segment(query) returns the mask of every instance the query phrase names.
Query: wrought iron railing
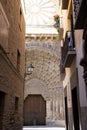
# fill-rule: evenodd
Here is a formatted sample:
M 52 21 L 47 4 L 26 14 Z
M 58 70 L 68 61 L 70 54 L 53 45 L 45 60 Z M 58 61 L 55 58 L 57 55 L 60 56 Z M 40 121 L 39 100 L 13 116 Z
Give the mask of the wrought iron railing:
M 81 2 L 80 1 L 82 0 L 73 0 L 74 8 L 74 12 L 75 20 L 77 18 L 79 9 L 80 8 L 80 4 Z
M 75 51 L 75 48 L 74 39 L 73 39 L 71 31 L 67 31 L 66 33 L 65 40 L 61 51 L 62 55 L 61 53 L 62 59 L 62 60 L 63 66 L 68 52 L 71 51 Z

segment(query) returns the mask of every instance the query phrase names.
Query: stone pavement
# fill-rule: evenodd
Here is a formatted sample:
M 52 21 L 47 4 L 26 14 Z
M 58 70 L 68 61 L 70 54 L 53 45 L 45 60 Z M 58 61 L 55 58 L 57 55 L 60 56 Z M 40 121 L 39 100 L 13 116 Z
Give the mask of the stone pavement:
M 46 121 L 46 125 L 42 126 L 25 126 L 24 125 L 23 130 L 65 130 L 65 121 L 63 120 L 50 120 L 52 121 L 48 120 Z
M 47 126 L 54 127 L 65 127 L 65 120 L 47 120 L 46 122 Z
M 63 127 L 56 127 L 44 126 L 27 126 L 23 127 L 23 130 L 65 130 L 65 128 Z

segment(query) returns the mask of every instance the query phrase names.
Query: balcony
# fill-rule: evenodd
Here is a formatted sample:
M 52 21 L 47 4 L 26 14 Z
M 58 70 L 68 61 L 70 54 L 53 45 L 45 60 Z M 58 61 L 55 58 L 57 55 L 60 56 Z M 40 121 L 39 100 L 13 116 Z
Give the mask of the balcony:
M 87 17 L 87 0 L 74 0 L 74 8 L 75 22 L 75 29 L 83 29 L 84 28 L 84 24 Z
M 62 62 L 63 67 L 65 68 L 66 67 L 70 67 L 74 58 L 76 55 L 75 46 L 73 37 L 71 31 L 67 31 L 66 33 L 65 40 L 63 46 L 61 50 Z

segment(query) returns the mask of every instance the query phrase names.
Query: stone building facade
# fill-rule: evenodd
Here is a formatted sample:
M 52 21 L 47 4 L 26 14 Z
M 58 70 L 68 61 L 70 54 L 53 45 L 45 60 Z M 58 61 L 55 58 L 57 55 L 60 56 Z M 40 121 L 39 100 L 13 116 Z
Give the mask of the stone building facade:
M 25 67 L 24 69 L 25 61 L 24 57 L 25 55 L 25 24 L 22 12 L 21 5 L 20 1 L 4 0 L 0 0 L 0 129 L 3 130 L 20 130 L 22 129 L 23 121 L 23 97 L 24 79 Z
M 63 25 L 64 29 L 63 38 L 62 43 L 63 41 L 63 47 L 61 48 L 62 52 L 62 68 L 63 70 L 65 69 L 65 73 L 61 74 L 63 75 L 62 79 L 64 88 L 64 92 L 65 108 L 66 126 L 66 130 L 86 130 L 87 128 L 87 120 L 86 122 L 87 116 L 87 86 L 86 82 L 87 76 L 86 72 L 87 68 L 87 65 L 86 60 L 87 62 L 86 54 L 87 40 L 86 42 L 87 34 L 87 13 L 86 15 L 87 9 L 87 1 L 85 0 L 67 0 L 69 1 L 64 0 L 61 4 L 62 4 L 62 9 L 63 21 Z
M 35 35 L 33 34 L 26 36 L 26 51 L 25 55 L 26 59 L 26 72 L 25 81 L 24 98 L 25 103 L 28 96 L 29 95 L 41 95 L 44 99 L 46 102 L 46 125 L 49 121 L 51 122 L 53 121 L 64 120 L 64 110 L 63 93 L 63 86 L 61 81 L 60 80 L 60 44 L 60 40 L 58 40 L 58 35 L 54 34 L 39 34 Z M 28 72 L 28 68 L 30 65 L 31 63 L 34 67 L 32 74 L 29 74 Z M 24 105 L 25 107 L 25 104 Z M 24 114 L 25 116 L 25 113 Z M 27 114 L 28 116 L 28 113 Z

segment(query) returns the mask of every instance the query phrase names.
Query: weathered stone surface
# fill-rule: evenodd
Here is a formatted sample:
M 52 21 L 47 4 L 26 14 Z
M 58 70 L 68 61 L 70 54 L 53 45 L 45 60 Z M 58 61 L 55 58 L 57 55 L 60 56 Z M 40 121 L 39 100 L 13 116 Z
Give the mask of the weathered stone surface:
M 60 41 L 58 41 L 57 36 L 58 35 L 36 35 L 32 37 L 31 35 L 26 38 L 26 70 L 25 85 L 24 94 L 24 98 L 25 100 L 29 93 L 30 94 L 40 94 L 43 96 L 47 103 L 47 116 L 46 114 L 47 119 L 51 120 L 55 119 L 54 120 L 60 119 L 60 120 L 64 119 L 64 115 L 63 92 L 63 86 L 60 79 Z M 28 76 L 27 69 L 31 63 L 34 67 L 34 70 L 32 74 Z
M 21 15 L 20 12 L 21 8 L 20 1 L 8 0 L 0 0 L 0 129 L 3 130 L 20 130 L 22 129 L 23 121 L 23 91 L 24 83 L 25 61 L 24 57 L 25 43 L 24 44 L 25 36 L 25 27 L 24 29 L 25 24 L 24 21 L 22 13 Z M 18 59 L 17 55 L 19 51 L 20 55 L 20 68 L 18 69 L 18 65 L 17 61 Z M 21 21 L 20 19 L 21 16 Z

